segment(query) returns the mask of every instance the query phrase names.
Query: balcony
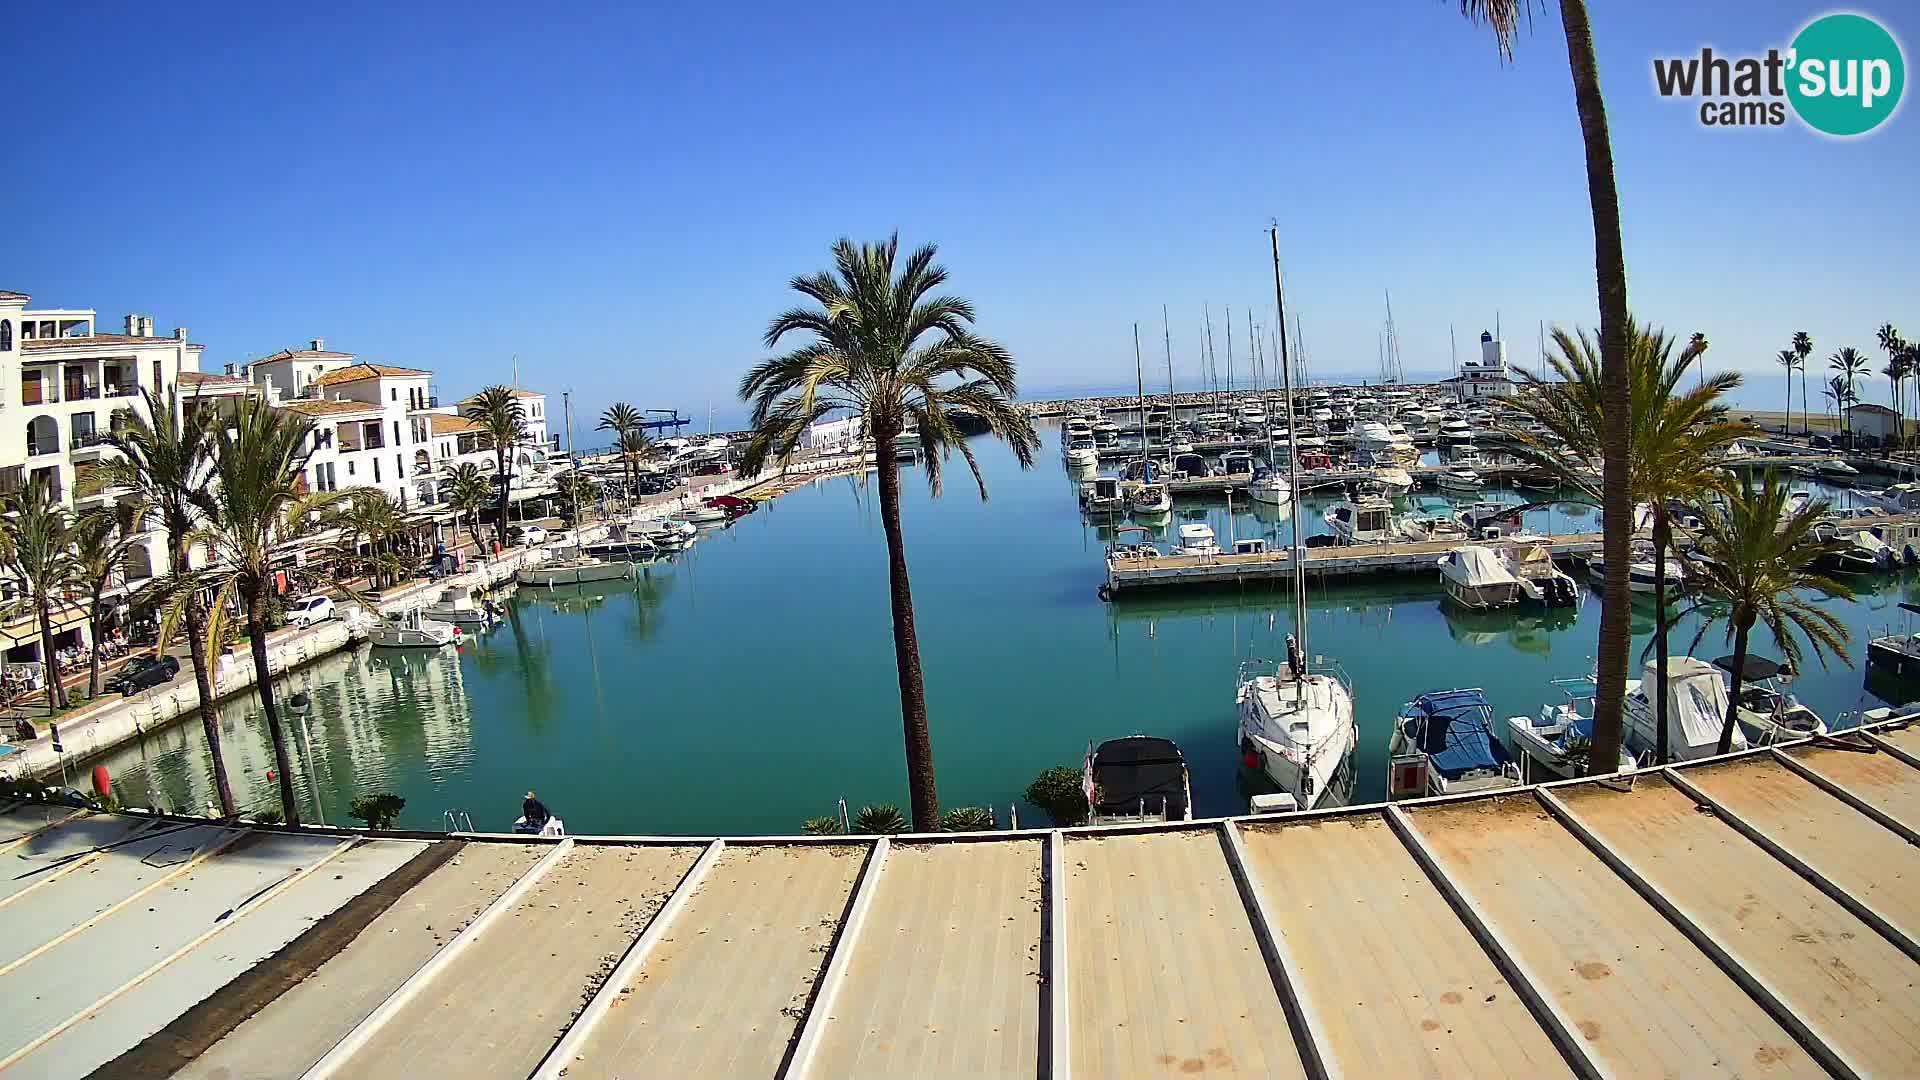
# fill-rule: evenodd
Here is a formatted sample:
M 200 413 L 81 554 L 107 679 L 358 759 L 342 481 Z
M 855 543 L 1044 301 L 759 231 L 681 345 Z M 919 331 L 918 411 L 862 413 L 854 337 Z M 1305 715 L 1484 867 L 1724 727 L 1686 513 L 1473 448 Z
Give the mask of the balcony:
M 32 457 L 51 455 L 61 453 L 61 448 L 58 438 L 51 439 L 43 438 L 37 440 L 30 438 L 27 442 L 27 456 Z
M 74 383 L 68 383 L 65 388 L 66 392 L 66 399 L 71 402 L 97 399 L 101 397 L 101 387 L 97 384 L 89 385 Z
M 73 431 L 69 441 L 69 446 L 75 460 L 97 460 L 115 449 L 110 445 L 108 432 L 94 430 L 92 431 Z
M 21 403 L 25 406 L 35 406 L 58 403 L 60 398 L 56 388 L 37 383 L 22 381 Z
M 109 398 L 132 397 L 136 396 L 141 392 L 137 386 L 130 382 L 125 384 L 116 385 L 110 384 L 105 388 L 105 396 Z

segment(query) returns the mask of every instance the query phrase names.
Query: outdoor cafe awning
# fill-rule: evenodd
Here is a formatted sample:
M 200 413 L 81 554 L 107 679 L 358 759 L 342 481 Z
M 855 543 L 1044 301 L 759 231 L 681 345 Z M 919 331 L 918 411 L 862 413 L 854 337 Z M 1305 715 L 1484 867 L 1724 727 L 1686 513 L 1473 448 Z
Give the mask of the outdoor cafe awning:
M 37 616 L 29 615 L 0 625 L 0 649 L 10 649 L 37 642 L 41 636 Z M 85 621 L 85 612 L 81 608 L 69 606 L 53 611 L 50 621 L 54 633 L 59 634 Z

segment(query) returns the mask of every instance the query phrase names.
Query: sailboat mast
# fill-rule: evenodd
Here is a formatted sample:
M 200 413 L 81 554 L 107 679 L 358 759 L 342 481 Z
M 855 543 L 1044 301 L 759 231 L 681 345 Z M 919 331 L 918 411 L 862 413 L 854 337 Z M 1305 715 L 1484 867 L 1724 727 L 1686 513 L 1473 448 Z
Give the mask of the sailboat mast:
M 1234 399 L 1233 390 L 1234 352 L 1233 354 L 1231 311 L 1230 306 L 1226 306 L 1224 316 L 1226 344 L 1228 359 L 1226 389 L 1226 399 L 1229 410 L 1232 411 Z
M 1138 323 L 1133 324 L 1134 345 L 1136 356 L 1137 407 L 1140 424 L 1141 454 L 1143 465 L 1142 478 L 1143 482 L 1150 480 L 1150 464 L 1147 451 L 1147 428 Z
M 1211 328 L 1210 313 L 1210 304 L 1204 309 L 1206 352 L 1211 378 L 1214 408 L 1219 409 L 1219 385 L 1217 359 L 1215 354 Z
M 1283 339 L 1282 369 L 1288 373 L 1284 390 L 1285 404 L 1290 445 L 1289 463 L 1290 501 L 1294 509 L 1290 556 L 1296 613 L 1296 635 L 1302 658 L 1308 656 L 1304 560 L 1304 549 L 1302 545 L 1302 516 L 1299 511 L 1299 476 L 1297 440 L 1290 374 Z M 1276 307 L 1280 326 L 1285 324 L 1284 304 L 1278 248 L 1277 227 L 1276 223 L 1270 228 Z
M 1164 432 L 1168 455 L 1168 470 L 1171 475 L 1174 460 L 1173 453 L 1174 433 L 1177 429 L 1177 407 L 1173 363 L 1171 355 L 1170 324 L 1166 307 L 1163 303 L 1163 338 L 1167 368 L 1168 384 L 1168 416 Z

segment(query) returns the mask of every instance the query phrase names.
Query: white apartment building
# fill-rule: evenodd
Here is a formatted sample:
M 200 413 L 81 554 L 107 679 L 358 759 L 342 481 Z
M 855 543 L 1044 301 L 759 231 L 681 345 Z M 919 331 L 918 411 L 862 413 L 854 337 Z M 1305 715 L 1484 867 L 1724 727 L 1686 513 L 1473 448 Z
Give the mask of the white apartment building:
M 94 309 L 28 307 L 29 295 L 0 291 L 0 491 L 14 492 L 33 482 L 45 483 L 60 504 L 75 510 L 116 505 L 125 492 L 115 488 L 84 495 L 78 492 L 87 470 L 116 452 L 103 443 L 102 435 L 120 425 L 130 413 L 145 414 L 144 392 L 178 386 L 188 410 L 246 394 L 245 383 L 199 372 L 202 347 L 188 341 L 186 328 L 176 328 L 170 337 L 155 337 L 151 316 L 127 315 L 124 334 L 99 333 Z M 133 546 L 124 571 L 130 590 L 165 570 L 164 536 L 154 529 Z M 15 622 L 0 627 L 0 652 L 13 661 L 38 659 L 38 627 Z M 63 614 L 55 626 L 57 644 L 84 644 L 84 627 L 78 611 Z
M 326 492 L 353 487 L 378 488 L 409 509 L 431 508 L 441 502 L 430 419 L 435 413 L 430 372 L 411 368 L 357 362 L 353 354 L 326 350 L 324 339 L 315 339 L 308 350 L 286 350 L 242 366 L 237 373 L 266 393 L 269 402 L 311 420 L 313 450 L 306 467 L 309 489 Z

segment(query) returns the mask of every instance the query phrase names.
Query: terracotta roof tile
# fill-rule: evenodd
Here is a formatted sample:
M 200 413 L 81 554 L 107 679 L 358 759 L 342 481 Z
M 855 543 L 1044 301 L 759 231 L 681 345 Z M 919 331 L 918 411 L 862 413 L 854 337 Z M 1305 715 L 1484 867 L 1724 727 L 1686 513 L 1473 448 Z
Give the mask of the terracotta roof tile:
M 430 377 L 431 373 L 426 371 L 394 366 L 370 364 L 359 364 L 322 374 L 313 381 L 313 385 L 326 386 L 381 377 Z
M 360 402 L 317 399 L 300 399 L 284 403 L 281 407 L 305 416 L 314 417 L 327 416 L 376 415 L 382 412 L 381 406 Z
M 168 346 L 181 343 L 175 337 L 137 336 L 114 334 L 95 334 L 88 336 L 70 336 L 28 339 L 20 342 L 22 350 L 43 350 L 64 348 L 137 345 Z M 187 343 L 189 348 L 199 349 L 204 347 L 193 343 Z
M 258 362 L 263 363 L 291 359 L 353 359 L 355 354 L 335 351 L 297 350 L 288 349 L 280 351 L 262 358 Z
M 437 413 L 430 415 L 430 430 L 433 435 L 440 435 L 479 432 L 484 430 L 483 426 L 477 422 L 461 416 Z
M 183 384 L 193 386 L 213 386 L 246 387 L 251 385 L 245 380 L 225 375 L 201 372 L 183 371 L 178 374 L 177 381 Z

